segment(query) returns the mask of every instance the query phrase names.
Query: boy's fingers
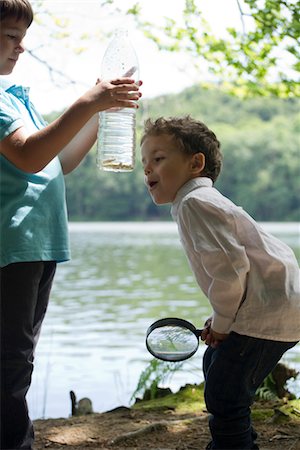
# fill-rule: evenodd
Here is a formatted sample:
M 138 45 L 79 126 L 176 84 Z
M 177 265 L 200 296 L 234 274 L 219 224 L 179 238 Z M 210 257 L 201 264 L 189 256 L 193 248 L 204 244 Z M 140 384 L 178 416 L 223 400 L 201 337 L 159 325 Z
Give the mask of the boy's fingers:
M 129 107 L 130 108 L 137 108 L 139 107 L 137 103 L 133 101 L 119 100 L 117 100 L 118 107 L 121 108 Z
M 118 88 L 130 90 L 139 90 L 140 86 L 143 84 L 141 80 L 137 82 L 136 83 L 133 79 L 127 78 L 125 79 L 118 79 L 110 81 L 111 84 L 117 86 L 118 86 Z
M 204 340 L 206 345 L 210 345 L 212 340 L 212 335 L 208 332 L 204 339 L 202 340 Z
M 205 325 L 207 327 L 209 327 L 210 326 L 212 322 L 212 318 L 210 316 L 205 322 L 204 326 Z
M 202 330 L 201 336 L 201 340 L 204 341 L 206 340 L 209 333 L 209 329 L 207 328 L 206 328 Z
M 113 90 L 115 89 L 111 90 L 111 94 L 109 94 L 113 97 L 117 97 L 121 99 L 125 99 L 125 100 L 129 98 L 135 99 L 139 99 L 142 95 L 141 93 L 136 90 L 128 89 L 123 90 L 125 89 Z

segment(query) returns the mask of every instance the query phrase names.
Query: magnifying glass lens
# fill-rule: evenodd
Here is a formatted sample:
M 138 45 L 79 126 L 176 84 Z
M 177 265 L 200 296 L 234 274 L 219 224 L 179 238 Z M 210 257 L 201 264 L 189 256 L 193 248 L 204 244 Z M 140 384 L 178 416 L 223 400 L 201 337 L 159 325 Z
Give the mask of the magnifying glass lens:
M 186 359 L 196 352 L 199 344 L 199 341 L 196 335 L 192 331 L 187 328 L 175 325 L 166 325 L 155 329 L 147 336 L 147 345 L 149 350 L 157 358 L 168 361 L 178 361 Z

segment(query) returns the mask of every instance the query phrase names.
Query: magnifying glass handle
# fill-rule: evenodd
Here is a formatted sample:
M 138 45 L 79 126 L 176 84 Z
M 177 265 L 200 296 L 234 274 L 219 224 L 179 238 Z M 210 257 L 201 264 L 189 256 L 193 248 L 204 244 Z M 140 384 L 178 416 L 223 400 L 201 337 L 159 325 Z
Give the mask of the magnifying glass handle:
M 204 329 L 196 329 L 195 332 L 196 336 L 199 338 L 201 335 Z

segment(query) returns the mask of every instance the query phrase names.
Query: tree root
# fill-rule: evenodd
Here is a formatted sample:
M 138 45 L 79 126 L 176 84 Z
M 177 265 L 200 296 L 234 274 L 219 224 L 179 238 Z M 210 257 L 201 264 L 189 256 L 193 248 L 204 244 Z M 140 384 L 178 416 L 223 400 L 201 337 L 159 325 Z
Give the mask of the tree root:
M 120 435 L 115 438 L 109 442 L 110 447 L 115 445 L 124 444 L 128 441 L 144 436 L 150 433 L 156 432 L 167 431 L 169 426 L 180 424 L 183 424 L 187 422 L 203 421 L 207 420 L 207 416 L 203 416 L 199 417 L 195 417 L 178 420 L 163 421 L 155 422 L 149 425 L 143 427 L 137 430 Z

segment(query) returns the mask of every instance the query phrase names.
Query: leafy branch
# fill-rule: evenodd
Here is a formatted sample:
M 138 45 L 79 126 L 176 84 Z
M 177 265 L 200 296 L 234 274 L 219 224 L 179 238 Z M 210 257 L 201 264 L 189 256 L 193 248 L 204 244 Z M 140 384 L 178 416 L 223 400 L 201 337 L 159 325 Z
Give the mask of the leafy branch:
M 60 70 L 55 68 L 45 60 L 41 58 L 36 54 L 34 50 L 27 49 L 27 53 L 34 59 L 40 63 L 45 66 L 48 71 L 51 81 L 56 85 L 60 85 L 63 83 L 58 83 L 57 78 L 57 76 L 66 83 L 69 84 L 77 84 L 77 81 L 74 80 L 67 75 L 67 74 Z
M 182 362 L 172 363 L 161 361 L 156 359 L 152 359 L 149 364 L 142 372 L 139 379 L 137 386 L 131 397 L 131 402 L 138 397 L 142 397 L 148 389 L 149 390 L 151 399 L 155 398 L 160 383 L 165 383 L 170 380 L 172 376 L 176 371 L 180 370 L 183 364 Z
M 217 37 L 204 17 L 197 0 L 185 0 L 185 6 L 182 13 L 183 24 L 180 24 L 170 17 L 165 17 L 163 26 L 142 19 L 142 9 L 138 1 L 124 12 L 133 17 L 138 27 L 146 37 L 155 42 L 159 50 L 171 52 L 183 52 L 190 55 L 192 64 L 196 67 L 203 81 L 208 78 L 207 72 L 212 85 L 216 83 L 224 89 L 239 96 L 260 95 L 274 95 L 282 97 L 300 96 L 299 74 L 300 70 L 300 52 L 299 48 L 300 24 L 300 0 L 244 0 L 242 5 L 241 0 L 236 0 L 241 19 L 242 31 L 232 28 L 227 28 L 227 36 L 223 38 Z M 105 4 L 114 5 L 114 0 L 107 0 Z M 201 67 L 205 68 L 205 72 L 201 74 Z M 249 12 L 245 12 L 244 8 L 248 8 Z
M 89 32 L 79 34 L 76 36 L 70 31 L 72 22 L 70 17 L 60 16 L 53 14 L 47 1 L 43 0 L 36 0 L 34 4 L 34 27 L 37 39 L 39 39 L 40 45 L 34 48 L 26 48 L 26 52 L 46 69 L 53 84 L 59 87 L 64 87 L 67 85 L 80 85 L 89 86 L 84 83 L 77 80 L 67 74 L 64 68 L 60 69 L 56 67 L 50 62 L 41 56 L 45 53 L 45 48 L 54 48 L 58 45 L 64 49 L 69 48 L 72 53 L 79 54 L 85 51 L 87 47 L 82 44 L 92 37 Z

